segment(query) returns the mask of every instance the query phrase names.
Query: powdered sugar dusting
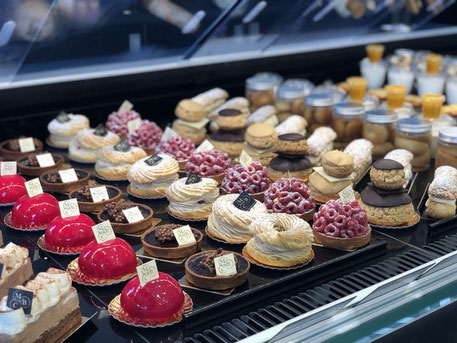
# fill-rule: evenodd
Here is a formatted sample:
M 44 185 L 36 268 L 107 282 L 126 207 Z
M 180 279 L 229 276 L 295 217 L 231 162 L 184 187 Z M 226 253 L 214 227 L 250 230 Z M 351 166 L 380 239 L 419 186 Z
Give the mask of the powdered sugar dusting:
M 457 169 L 449 166 L 441 166 L 435 170 L 434 178 L 429 188 L 428 193 L 429 195 L 438 197 L 446 199 L 457 199 Z
M 307 155 L 315 157 L 319 156 L 323 150 L 327 145 L 335 140 L 337 136 L 336 132 L 332 129 L 328 127 L 318 127 L 314 132 L 307 140 L 308 146 Z
M 354 163 L 354 167 L 357 172 L 361 167 L 366 165 L 369 160 L 371 164 L 373 145 L 370 141 L 364 139 L 355 139 L 345 148 L 344 152 L 352 156 Z

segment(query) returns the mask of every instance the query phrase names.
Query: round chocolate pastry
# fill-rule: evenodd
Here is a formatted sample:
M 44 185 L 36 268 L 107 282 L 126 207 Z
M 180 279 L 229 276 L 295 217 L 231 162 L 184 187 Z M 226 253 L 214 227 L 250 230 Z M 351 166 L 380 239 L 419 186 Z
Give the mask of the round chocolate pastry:
M 121 190 L 113 186 L 109 185 L 104 185 L 106 188 L 106 192 L 108 195 L 108 199 L 103 200 L 95 202 L 94 201 L 92 196 L 91 189 L 96 188 L 103 187 L 103 185 L 93 184 L 84 186 L 70 193 L 69 198 L 73 198 L 77 199 L 79 208 L 81 212 L 97 212 L 102 210 L 105 205 L 120 200 L 121 196 Z
M 343 178 L 349 176 L 353 171 L 353 160 L 352 156 L 348 154 L 338 150 L 328 151 L 323 157 L 322 160 L 322 166 L 324 170 L 328 175 L 339 178 Z
M 104 206 L 102 211 L 97 213 L 98 222 L 109 220 L 115 233 L 139 233 L 152 226 L 153 218 L 153 210 L 149 206 L 128 201 L 120 200 L 122 201 L 109 203 Z M 137 218 L 137 221 L 129 222 L 123 210 L 131 209 L 137 206 L 142 218 Z
M 238 157 L 243 149 L 244 145 L 244 141 L 245 129 L 231 130 L 220 129 L 210 135 L 210 141 L 216 149 L 227 153 L 232 157 Z
M 404 185 L 405 181 L 405 173 L 404 168 L 402 164 L 396 161 L 389 159 L 381 159 L 374 162 L 370 171 L 370 177 L 371 181 L 375 187 L 382 189 L 388 190 L 399 189 Z
M 271 160 L 268 170 L 268 174 L 270 178 L 274 181 L 278 180 L 282 177 L 291 178 L 295 177 L 304 180 L 311 174 L 312 170 L 312 165 L 308 158 L 302 156 L 286 155 L 279 155 Z
M 218 126 L 222 129 L 229 130 L 233 130 L 240 129 L 246 126 L 246 116 L 240 110 L 230 108 L 226 108 L 218 112 L 218 116 L 216 118 L 216 122 Z
M 367 213 L 369 223 L 377 225 L 393 226 L 408 225 L 416 222 L 418 216 L 413 207 L 412 200 L 408 194 L 406 189 L 402 188 L 394 190 L 386 190 L 375 188 L 370 182 L 367 187 L 361 192 L 361 199 L 360 204 Z
M 40 179 L 42 186 L 44 191 L 54 193 L 67 193 L 80 188 L 88 183 L 90 176 L 89 172 L 85 170 L 79 169 L 75 169 L 75 173 L 77 177 L 77 181 L 63 182 L 61 177 L 59 171 L 54 170 L 41 174 Z
M 305 136 L 297 133 L 289 133 L 283 134 L 278 136 L 278 139 L 276 143 L 276 151 L 280 154 L 299 155 L 303 155 L 306 153 L 308 145 Z

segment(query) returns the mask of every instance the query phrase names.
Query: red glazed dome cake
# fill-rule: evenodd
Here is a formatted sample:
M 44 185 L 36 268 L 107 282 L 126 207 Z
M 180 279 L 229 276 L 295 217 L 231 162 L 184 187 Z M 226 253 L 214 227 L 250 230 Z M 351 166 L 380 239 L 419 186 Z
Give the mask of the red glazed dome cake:
M 47 228 L 50 222 L 56 217 L 60 215 L 60 212 L 58 202 L 54 197 L 46 193 L 42 193 L 32 197 L 25 195 L 16 202 L 11 213 L 11 225 L 16 228 L 25 229 Z
M 5 175 L 0 177 L 0 204 L 11 204 L 17 201 L 18 199 L 27 194 L 27 192 L 24 184 L 26 180 L 21 176 L 17 174 L 12 175 Z

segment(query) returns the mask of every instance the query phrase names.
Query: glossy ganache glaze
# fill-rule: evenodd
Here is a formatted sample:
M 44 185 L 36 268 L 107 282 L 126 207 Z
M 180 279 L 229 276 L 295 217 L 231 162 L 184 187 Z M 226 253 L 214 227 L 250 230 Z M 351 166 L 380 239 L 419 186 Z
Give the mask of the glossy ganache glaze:
M 0 177 L 0 204 L 10 204 L 16 202 L 18 199 L 27 194 L 27 192 L 24 184 L 26 180 L 21 176 L 17 174 L 12 175 L 5 175 Z
M 137 261 L 135 253 L 132 247 L 125 241 L 119 238 L 115 238 L 115 239 L 101 243 L 99 243 L 95 240 L 84 247 L 78 259 L 79 268 L 81 273 L 88 277 L 98 279 L 119 279 L 126 275 L 136 273 Z
M 134 323 L 140 323 L 144 325 L 159 325 L 179 320 L 184 310 L 184 294 L 178 282 L 172 277 L 165 273 L 159 272 L 159 278 L 153 280 L 145 284 L 142 288 L 138 276 L 129 281 L 122 291 L 121 298 L 121 306 L 125 313 L 128 320 Z
M 58 216 L 51 221 L 45 233 L 45 241 L 47 246 L 52 247 L 66 248 L 75 249 L 79 251 L 85 246 L 95 239 L 92 228 L 95 224 L 91 218 L 84 214 L 78 214 L 80 215 L 64 218 Z
M 11 218 L 11 222 L 14 227 L 25 229 L 40 228 L 46 228 L 51 221 L 53 219 L 60 214 L 58 202 L 51 194 L 43 193 L 30 198 L 27 194 L 20 198 L 15 204 L 12 210 Z

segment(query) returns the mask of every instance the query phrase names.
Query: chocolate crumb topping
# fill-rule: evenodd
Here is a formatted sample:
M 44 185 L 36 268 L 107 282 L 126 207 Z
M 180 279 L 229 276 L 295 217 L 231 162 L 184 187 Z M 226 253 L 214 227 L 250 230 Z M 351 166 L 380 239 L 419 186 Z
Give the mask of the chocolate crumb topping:
M 47 182 L 52 183 L 62 183 L 62 180 L 58 171 L 55 172 L 47 174 L 46 179 Z M 75 172 L 78 178 L 79 181 L 83 176 L 80 172 L 76 170 Z
M 92 196 L 90 190 L 90 188 L 99 186 L 97 185 L 92 185 L 92 187 L 91 187 L 87 185 L 79 189 L 78 189 L 77 193 L 83 201 L 93 202 Z
M 209 252 L 198 262 L 198 266 L 208 271 L 213 274 L 215 274 L 215 267 L 214 258 L 223 256 L 231 253 L 232 252 L 225 251 L 221 248 L 218 248 L 217 250 Z M 235 255 L 235 259 L 236 265 L 237 270 L 240 270 L 240 262 L 237 255 Z
M 108 215 L 110 221 L 112 221 L 116 223 L 128 223 L 128 222 L 122 210 L 131 208 L 135 206 L 135 204 L 131 202 L 125 201 L 121 201 L 116 203 L 111 203 L 104 206 L 103 211 L 104 212 Z
M 182 226 L 183 225 L 175 224 L 171 224 L 167 225 L 164 225 L 160 227 L 159 227 L 154 231 L 156 240 L 161 243 L 172 242 L 177 242 L 175 237 L 173 233 L 173 230 L 177 228 Z M 198 239 L 198 235 L 194 232 L 193 233 L 196 240 Z
M 35 155 L 29 155 L 27 158 L 26 165 L 30 167 L 40 167 L 40 166 L 37 159 Z M 54 163 L 56 162 L 53 157 Z
M 8 149 L 14 151 L 20 151 L 19 139 L 15 139 L 8 143 Z M 38 140 L 34 138 L 33 140 L 34 142 L 35 147 L 39 146 L 38 145 Z

